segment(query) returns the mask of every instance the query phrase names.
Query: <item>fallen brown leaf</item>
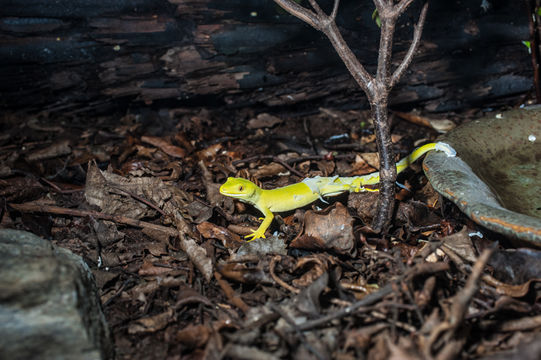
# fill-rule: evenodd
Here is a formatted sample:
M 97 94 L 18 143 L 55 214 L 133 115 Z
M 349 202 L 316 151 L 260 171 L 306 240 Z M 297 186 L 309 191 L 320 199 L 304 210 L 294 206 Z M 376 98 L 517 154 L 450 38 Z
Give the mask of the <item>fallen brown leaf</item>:
M 295 248 L 301 248 L 315 250 L 331 250 L 341 254 L 351 254 L 355 247 L 355 240 L 353 232 L 353 219 L 349 214 L 346 207 L 338 202 L 322 212 L 307 211 L 304 218 L 304 231 L 300 234 L 291 242 L 290 247 Z
M 137 320 L 131 323 L 128 327 L 128 333 L 131 334 L 152 333 L 160 330 L 165 328 L 173 319 L 173 310 L 174 309 L 170 308 L 162 313 L 156 315 L 143 318 Z
M 179 147 L 172 144 L 168 141 L 163 138 L 151 136 L 142 136 L 141 141 L 148 143 L 158 148 L 168 155 L 177 158 L 184 158 L 186 155 L 186 151 Z
M 257 117 L 249 120 L 246 127 L 249 129 L 253 129 L 268 128 L 272 127 L 283 122 L 283 120 L 275 116 L 271 115 L 267 113 L 262 113 L 257 115 Z
M 209 326 L 201 325 L 188 325 L 188 326 L 180 330 L 176 333 L 175 339 L 180 343 L 189 348 L 201 347 L 206 344 L 212 331 L 212 330 Z
M 198 230 L 204 238 L 211 238 L 220 240 L 224 246 L 228 249 L 236 249 L 241 246 L 245 242 L 236 234 L 232 232 L 225 228 L 216 225 L 209 222 L 203 222 L 197 225 Z

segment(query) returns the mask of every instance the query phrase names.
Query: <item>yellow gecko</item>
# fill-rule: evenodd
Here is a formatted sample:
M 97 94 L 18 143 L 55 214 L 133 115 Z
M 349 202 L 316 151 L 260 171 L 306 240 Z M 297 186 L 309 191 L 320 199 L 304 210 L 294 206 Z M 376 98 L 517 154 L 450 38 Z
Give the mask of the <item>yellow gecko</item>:
M 325 196 L 334 196 L 344 192 L 375 191 L 364 187 L 366 185 L 374 185 L 380 182 L 379 171 L 362 176 L 348 177 L 320 177 L 306 178 L 301 182 L 270 190 L 262 189 L 252 182 L 246 179 L 229 177 L 225 183 L 220 187 L 220 193 L 225 195 L 253 205 L 264 215 L 264 219 L 257 230 L 252 230 L 252 234 L 245 236 L 250 241 L 260 238 L 265 238 L 265 233 L 274 218 L 274 212 L 282 212 L 297 209 L 313 202 Z M 423 145 L 416 149 L 408 156 L 395 163 L 398 174 L 427 152 L 433 150 L 443 151 L 449 156 L 456 156 L 455 150 L 446 143 L 440 142 Z

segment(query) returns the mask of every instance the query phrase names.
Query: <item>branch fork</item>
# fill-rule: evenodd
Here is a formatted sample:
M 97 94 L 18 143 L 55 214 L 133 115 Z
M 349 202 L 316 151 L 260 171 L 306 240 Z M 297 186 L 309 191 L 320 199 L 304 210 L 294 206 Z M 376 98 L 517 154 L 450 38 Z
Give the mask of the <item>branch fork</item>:
M 394 0 L 373 0 L 381 20 L 381 31 L 377 70 L 375 76 L 371 75 L 359 61 L 343 38 L 335 22 L 340 0 L 335 0 L 331 14 L 327 15 L 318 4 L 316 0 L 309 0 L 311 9 L 302 6 L 292 0 L 273 0 L 280 6 L 288 12 L 326 35 L 353 77 L 366 94 L 370 103 L 374 119 L 376 137 L 380 160 L 381 182 L 378 212 L 372 225 L 373 229 L 378 232 L 387 228 L 390 223 L 394 207 L 394 202 L 396 171 L 389 126 L 387 105 L 390 91 L 398 82 L 411 62 L 414 54 L 419 45 L 422 31 L 426 18 L 428 3 L 423 6 L 418 22 L 414 27 L 413 39 L 407 52 L 397 68 L 391 73 L 391 63 L 393 36 L 397 19 L 409 6 L 414 0 L 402 0 L 394 4 Z

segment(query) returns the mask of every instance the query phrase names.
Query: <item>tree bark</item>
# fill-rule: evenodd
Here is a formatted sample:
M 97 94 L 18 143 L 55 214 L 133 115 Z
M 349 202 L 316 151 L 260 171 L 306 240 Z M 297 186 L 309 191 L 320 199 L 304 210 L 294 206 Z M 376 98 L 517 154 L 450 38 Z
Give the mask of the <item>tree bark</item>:
M 62 115 L 124 111 L 140 107 L 179 108 L 206 106 L 217 108 L 257 107 L 264 111 L 278 111 L 282 109 L 330 107 L 367 109 L 370 105 L 325 38 L 279 9 L 270 1 L 245 0 L 240 8 L 237 3 L 220 0 L 157 0 L 115 1 L 93 0 L 28 1 L 23 4 L 9 0 L 0 0 L 0 108 L 30 112 L 46 111 Z M 473 106 L 492 107 L 516 103 L 532 86 L 530 61 L 522 40 L 530 38 L 524 2 L 491 2 L 493 6 L 486 12 L 480 8 L 478 0 L 465 0 L 459 4 L 452 1 L 433 1 L 428 14 L 422 42 L 414 61 L 390 95 L 390 109 L 417 109 L 431 112 L 464 111 Z M 363 60 L 368 71 L 374 72 L 377 59 L 379 29 L 371 20 L 372 2 L 343 1 L 337 15 L 337 24 L 356 56 Z M 412 37 L 412 23 L 416 21 L 422 4 L 415 2 L 400 20 L 396 33 L 394 58 L 403 59 Z

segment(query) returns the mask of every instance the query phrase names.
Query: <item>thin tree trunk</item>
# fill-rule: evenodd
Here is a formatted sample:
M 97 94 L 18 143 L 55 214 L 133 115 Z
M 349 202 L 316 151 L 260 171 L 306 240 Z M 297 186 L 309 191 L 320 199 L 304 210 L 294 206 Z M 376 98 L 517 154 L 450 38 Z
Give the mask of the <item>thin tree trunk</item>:
M 377 146 L 380 158 L 380 188 L 379 186 L 380 195 L 378 198 L 378 211 L 372 223 L 372 228 L 376 231 L 385 231 L 390 223 L 394 209 L 395 199 L 395 184 L 397 175 L 391 137 L 390 126 L 388 116 L 387 97 L 372 105 L 372 109 L 375 127 Z

